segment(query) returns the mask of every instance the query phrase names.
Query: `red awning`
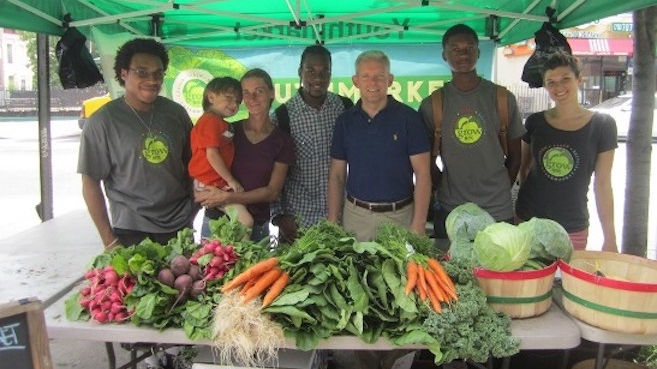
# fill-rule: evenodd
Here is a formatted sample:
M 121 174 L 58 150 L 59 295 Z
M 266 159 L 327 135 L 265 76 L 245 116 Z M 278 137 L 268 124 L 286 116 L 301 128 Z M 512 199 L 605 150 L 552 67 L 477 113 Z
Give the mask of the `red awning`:
M 633 54 L 633 39 L 587 39 L 569 38 L 568 41 L 572 49 L 574 55 L 592 55 L 615 56 L 615 55 L 626 56 Z

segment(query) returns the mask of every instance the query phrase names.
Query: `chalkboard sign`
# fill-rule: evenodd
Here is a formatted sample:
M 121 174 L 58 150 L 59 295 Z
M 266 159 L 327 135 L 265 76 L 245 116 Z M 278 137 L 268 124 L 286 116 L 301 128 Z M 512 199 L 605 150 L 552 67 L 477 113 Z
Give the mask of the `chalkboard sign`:
M 43 312 L 43 304 L 35 298 L 29 298 L 0 305 L 0 362 L 3 366 L 14 369 L 52 369 L 49 345 Z

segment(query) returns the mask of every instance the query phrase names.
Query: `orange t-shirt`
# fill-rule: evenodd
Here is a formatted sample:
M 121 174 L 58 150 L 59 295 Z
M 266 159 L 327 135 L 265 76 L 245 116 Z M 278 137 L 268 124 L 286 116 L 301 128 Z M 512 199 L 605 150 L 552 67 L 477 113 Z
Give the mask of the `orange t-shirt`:
M 214 147 L 219 149 L 219 153 L 228 169 L 231 169 L 234 156 L 234 146 L 227 122 L 215 114 L 206 112 L 198 120 L 192 130 L 190 138 L 192 151 L 192 156 L 188 168 L 190 176 L 204 184 L 221 188 L 227 186 L 227 182 L 216 172 L 207 159 L 206 153 L 206 149 Z

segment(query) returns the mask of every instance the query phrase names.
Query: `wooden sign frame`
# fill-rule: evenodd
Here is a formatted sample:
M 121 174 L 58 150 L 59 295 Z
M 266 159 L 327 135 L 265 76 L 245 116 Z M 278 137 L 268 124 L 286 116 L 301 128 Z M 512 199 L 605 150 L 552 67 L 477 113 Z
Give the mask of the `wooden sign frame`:
M 26 322 L 27 326 L 27 333 L 29 340 L 29 345 L 26 345 L 25 349 L 29 350 L 31 359 L 31 369 L 52 369 L 53 367 L 44 315 L 44 307 L 40 300 L 33 297 L 2 304 L 0 304 L 0 322 L 10 322 L 14 319 L 14 324 L 10 324 L 6 326 L 0 325 L 0 350 L 2 350 L 11 351 L 11 344 L 18 344 L 20 339 L 16 334 L 16 330 L 20 323 Z M 8 364 L 13 368 L 24 368 L 26 364 L 8 362 L 2 364 Z M 0 359 L 3 353 L 0 351 Z

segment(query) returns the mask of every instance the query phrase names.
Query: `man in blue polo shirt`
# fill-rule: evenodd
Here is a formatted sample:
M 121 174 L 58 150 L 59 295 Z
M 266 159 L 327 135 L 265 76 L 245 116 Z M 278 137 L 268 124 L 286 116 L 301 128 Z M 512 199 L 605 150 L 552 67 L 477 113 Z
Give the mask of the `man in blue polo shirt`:
M 380 225 L 386 222 L 392 222 L 404 226 L 419 234 L 424 234 L 427 213 L 430 200 L 431 182 L 429 169 L 430 157 L 430 142 L 420 114 L 387 94 L 388 87 L 393 83 L 389 59 L 382 51 L 370 50 L 360 54 L 356 61 L 356 73 L 352 78 L 354 85 L 359 89 L 361 97 L 356 105 L 339 116 L 334 127 L 331 149 L 331 164 L 329 174 L 328 199 L 328 219 L 343 225 L 349 231 L 354 232 L 359 241 L 366 241 L 374 238 Z

